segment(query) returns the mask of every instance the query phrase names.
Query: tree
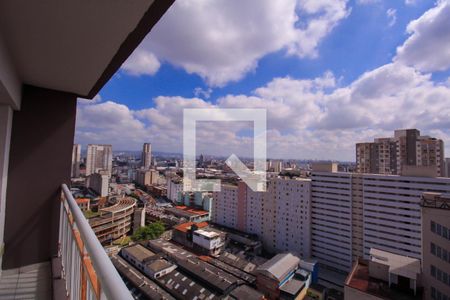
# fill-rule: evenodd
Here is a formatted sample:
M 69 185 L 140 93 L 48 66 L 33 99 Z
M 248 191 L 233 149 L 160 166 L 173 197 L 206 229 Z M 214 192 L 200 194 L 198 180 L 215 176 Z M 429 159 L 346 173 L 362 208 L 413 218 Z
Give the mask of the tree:
M 155 239 L 159 238 L 164 232 L 165 230 L 164 224 L 160 221 L 159 221 L 152 223 L 147 226 L 141 227 L 133 234 L 132 239 L 135 241 L 139 241 Z

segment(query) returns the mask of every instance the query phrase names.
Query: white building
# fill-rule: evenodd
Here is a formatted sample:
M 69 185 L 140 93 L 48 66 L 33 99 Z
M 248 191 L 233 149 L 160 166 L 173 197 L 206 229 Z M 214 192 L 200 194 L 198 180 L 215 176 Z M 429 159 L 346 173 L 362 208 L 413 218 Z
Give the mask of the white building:
M 96 173 L 102 170 L 107 171 L 111 176 L 112 170 L 112 145 L 96 145 L 90 144 L 87 146 L 86 169 L 86 176 Z
M 421 259 L 422 255 L 421 244 L 421 226 L 420 197 L 425 192 L 450 193 L 450 178 L 418 177 L 375 174 L 363 174 L 317 171 L 312 171 L 312 254 L 319 262 L 328 267 L 344 272 L 350 271 L 352 263 L 358 257 L 369 258 L 370 249 L 374 248 L 400 255 Z
M 174 203 L 176 203 L 180 201 L 183 190 L 183 183 L 180 178 L 176 178 L 176 179 L 168 177 L 167 180 L 167 197 Z
M 233 228 L 237 228 L 238 212 L 238 186 L 233 185 L 223 184 L 221 187 L 221 192 L 213 192 L 213 213 L 211 217 L 212 222 L 219 224 L 226 227 Z
M 104 173 L 103 174 L 99 173 L 95 173 L 90 175 L 89 175 L 87 179 L 87 186 L 92 189 L 100 195 L 100 197 L 104 197 L 108 196 L 109 186 L 109 178 L 108 174 Z
M 217 232 L 202 230 L 203 229 L 199 229 L 193 232 L 193 243 L 213 254 L 218 253 L 223 244 L 222 240 L 220 236 Z
M 347 272 L 352 268 L 352 186 L 350 173 L 312 172 L 311 224 L 312 231 L 311 235 L 312 255 L 316 258 L 323 264 L 330 267 Z

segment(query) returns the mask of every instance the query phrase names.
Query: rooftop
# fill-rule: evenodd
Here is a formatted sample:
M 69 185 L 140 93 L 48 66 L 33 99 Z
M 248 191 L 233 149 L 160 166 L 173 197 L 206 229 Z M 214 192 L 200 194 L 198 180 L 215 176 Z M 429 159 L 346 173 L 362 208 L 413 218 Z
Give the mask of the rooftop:
M 258 271 L 266 276 L 270 277 L 277 280 L 277 281 L 281 281 L 285 279 L 285 277 L 289 275 L 293 270 L 297 268 L 300 261 L 300 259 L 290 253 L 285 253 L 283 254 L 278 254 L 268 261 L 262 265 L 258 267 Z
M 428 192 L 424 193 L 423 192 L 421 204 L 422 207 L 433 208 L 450 210 L 450 194 L 446 193 L 447 194 Z
M 345 284 L 346 288 L 349 287 L 374 296 L 383 299 L 410 300 L 421 299 L 422 297 L 421 293 L 419 293 L 415 296 L 411 293 L 405 292 L 392 286 L 390 288 L 388 282 L 387 282 L 371 277 L 369 271 L 369 262 L 360 260 L 355 265 L 352 271 L 348 277 Z
M 156 273 L 171 267 L 174 265 L 164 259 L 155 259 L 148 263 L 147 266 L 152 272 Z
M 135 244 L 135 245 L 124 248 L 121 250 L 127 252 L 131 255 L 135 257 L 137 259 L 142 262 L 146 259 L 150 257 L 155 255 L 156 254 L 140 244 Z
M 263 294 L 247 285 L 242 285 L 234 289 L 230 294 L 230 296 L 235 297 L 233 298 L 241 300 L 239 299 L 254 300 L 261 299 L 265 298 Z
M 421 272 L 421 267 L 420 260 L 404 256 L 391 253 L 373 248 L 371 248 L 370 251 L 371 260 L 374 262 L 389 266 L 389 273 L 390 273 L 412 279 L 416 279 Z
M 295 278 L 292 278 L 284 284 L 279 288 L 281 292 L 287 293 L 287 294 L 295 296 L 296 295 L 304 288 L 305 284 L 305 282 Z
M 181 272 L 176 270 L 155 280 L 157 281 L 168 290 L 171 294 L 175 295 L 177 299 L 202 299 L 206 300 L 213 299 L 220 299 L 212 291 L 206 288 Z
M 196 222 L 185 222 L 187 223 L 183 223 L 174 227 L 175 230 L 183 232 L 186 232 L 192 228 L 190 227 L 194 224 L 200 229 L 200 228 L 204 228 L 208 226 L 209 224 L 206 222 L 195 223 Z
M 215 238 L 220 236 L 217 232 L 204 230 L 200 229 L 195 231 L 195 234 L 200 235 L 206 236 L 208 238 Z

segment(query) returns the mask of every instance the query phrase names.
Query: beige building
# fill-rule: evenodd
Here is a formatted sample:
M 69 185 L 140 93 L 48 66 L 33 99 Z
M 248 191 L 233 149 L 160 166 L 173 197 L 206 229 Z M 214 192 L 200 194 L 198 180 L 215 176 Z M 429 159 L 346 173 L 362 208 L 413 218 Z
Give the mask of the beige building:
M 87 146 L 86 169 L 86 176 L 96 173 L 102 170 L 107 171 L 109 176 L 111 175 L 112 171 L 112 145 L 98 145 L 90 144 Z
M 415 129 L 406 129 L 402 130 L 396 130 L 393 137 L 375 139 L 374 142 L 356 144 L 356 171 L 360 173 L 385 174 L 395 174 L 400 175 L 404 174 L 406 168 L 415 167 L 421 167 L 428 172 L 428 169 L 432 167 L 437 176 L 444 176 L 444 144 L 442 140 L 427 136 L 421 136 L 419 130 Z
M 158 183 L 159 174 L 158 171 L 154 170 L 137 170 L 136 175 L 136 181 L 139 185 L 144 186 L 156 184 Z
M 423 273 L 424 299 L 449 299 L 450 295 L 450 194 L 432 193 L 424 193 L 422 199 L 422 241 L 423 261 L 422 263 Z

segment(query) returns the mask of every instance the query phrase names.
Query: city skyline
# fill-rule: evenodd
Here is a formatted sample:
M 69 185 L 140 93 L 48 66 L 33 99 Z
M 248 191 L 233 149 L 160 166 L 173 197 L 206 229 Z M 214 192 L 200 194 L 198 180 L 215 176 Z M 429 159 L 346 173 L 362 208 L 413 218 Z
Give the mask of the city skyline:
M 193 28 L 182 28 L 175 15 L 195 16 L 199 9 L 210 8 L 208 2 L 201 8 L 188 1 L 182 5 L 177 2 L 136 51 L 93 101 L 80 100 L 78 109 L 76 143 L 112 143 L 115 149 L 138 150 L 145 140 L 155 143 L 155 151 L 168 152 L 181 152 L 182 142 L 181 132 L 182 108 L 262 107 L 268 109 L 268 156 L 278 158 L 354 160 L 354 144 L 385 136 L 396 128 L 418 128 L 425 134 L 448 141 L 450 136 L 447 118 L 450 93 L 447 32 L 450 9 L 449 1 L 439 1 L 435 4 L 427 1 L 419 1 L 393 4 L 386 1 L 336 1 L 314 5 L 307 1 L 299 4 L 286 0 L 282 9 L 276 4 L 263 1 L 257 15 L 247 11 L 251 8 L 219 0 L 208 15 L 190 19 Z M 233 153 L 249 157 L 251 141 L 248 136 L 249 124 L 228 125 L 214 127 L 214 134 L 206 130 L 199 130 L 198 134 L 206 154 L 225 155 Z M 197 48 L 188 46 L 211 44 L 209 34 L 222 30 L 231 37 L 216 40 L 218 47 Z M 247 34 L 246 26 L 257 25 L 262 28 L 271 27 L 274 22 L 280 22 L 281 29 L 276 32 L 263 30 Z M 229 28 L 228 32 L 210 18 L 225 12 L 224 22 Z M 187 51 L 166 51 L 173 39 L 177 39 L 178 47 Z M 253 45 L 273 42 L 275 35 L 280 35 L 276 43 L 255 50 Z M 227 53 L 243 54 L 235 60 L 227 58 Z M 310 28 L 315 24 L 322 26 L 320 32 L 313 32 Z M 310 45 L 303 37 L 307 33 L 313 37 Z M 173 28 L 177 29 L 176 37 L 170 34 Z M 243 12 L 225 20 L 239 10 Z M 178 39 L 184 33 L 188 38 Z M 228 49 L 225 54 L 220 47 Z

